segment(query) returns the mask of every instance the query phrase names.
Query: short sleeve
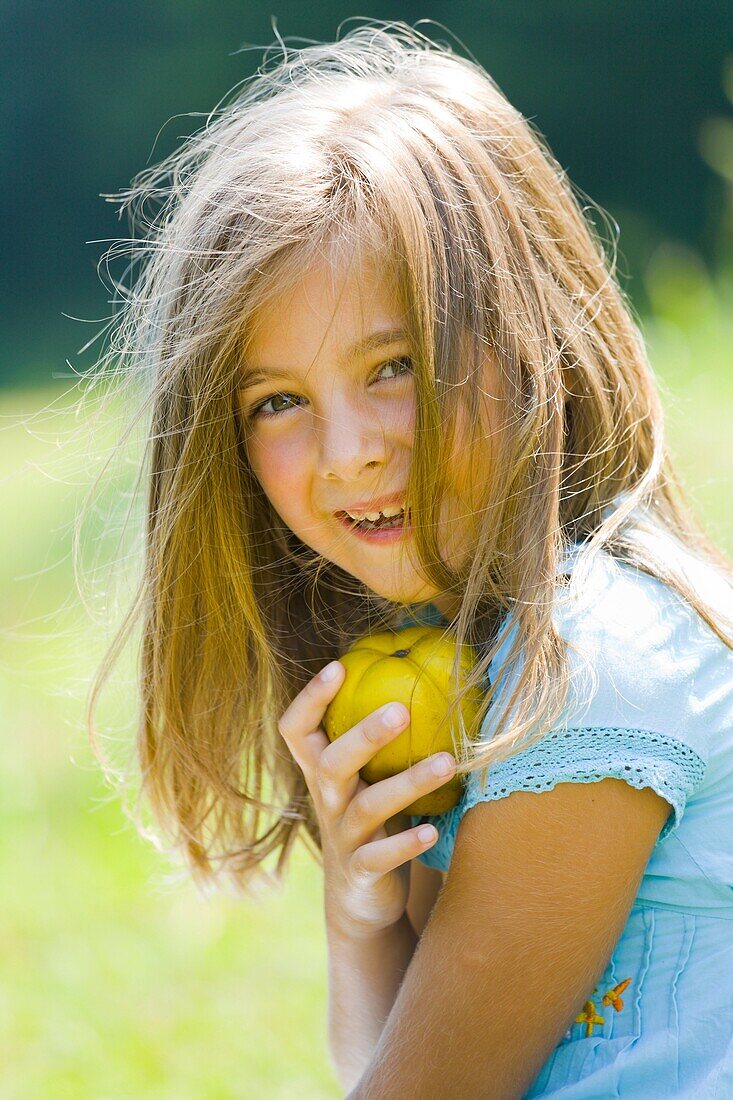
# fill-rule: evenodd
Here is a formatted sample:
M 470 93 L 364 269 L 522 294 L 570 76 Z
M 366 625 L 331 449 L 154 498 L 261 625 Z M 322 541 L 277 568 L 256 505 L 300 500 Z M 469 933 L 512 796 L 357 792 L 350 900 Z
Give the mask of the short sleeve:
M 584 596 L 559 601 L 553 620 L 567 647 L 570 681 L 566 704 L 560 719 L 537 741 L 487 770 L 483 785 L 481 768 L 467 775 L 461 800 L 453 810 L 433 818 L 439 829 L 439 841 L 419 858 L 428 865 L 447 870 L 461 816 L 477 802 L 502 799 L 515 791 L 543 792 L 563 782 L 593 783 L 612 776 L 637 788 L 652 787 L 672 808 L 655 846 L 659 845 L 679 827 L 687 806 L 704 781 L 717 719 L 714 710 L 722 644 L 685 600 L 663 582 L 602 552 L 594 562 Z M 502 667 L 517 628 L 507 619 L 499 648 L 488 670 L 491 681 L 499 680 L 497 705 L 485 717 L 480 736 L 483 741 L 493 737 L 495 717 L 512 687 L 508 677 L 502 677 Z
M 603 553 L 592 568 L 587 596 L 559 603 L 553 620 L 567 647 L 571 679 L 564 713 L 553 729 L 527 748 L 489 770 L 482 793 L 480 770 L 467 776 L 465 810 L 478 801 L 499 798 L 515 790 L 546 791 L 561 782 L 593 782 L 612 776 L 639 788 L 649 786 L 670 803 L 672 811 L 657 844 L 679 826 L 687 801 L 702 782 L 708 761 L 710 730 L 704 719 L 705 663 L 719 652 L 720 642 L 679 595 L 661 581 Z M 484 739 L 491 732 L 487 721 L 481 735 Z
M 553 730 L 527 749 L 491 768 L 482 789 L 481 772 L 473 772 L 467 777 L 466 791 L 461 807 L 464 813 L 478 802 L 500 799 L 517 790 L 535 792 L 550 790 L 562 782 L 591 783 L 610 777 L 620 779 L 637 788 L 650 787 L 670 804 L 671 812 L 657 842 L 664 840 L 680 823 L 687 800 L 702 780 L 705 770 L 705 761 L 685 743 L 667 735 L 643 729 L 633 729 L 604 726 L 587 727 Z

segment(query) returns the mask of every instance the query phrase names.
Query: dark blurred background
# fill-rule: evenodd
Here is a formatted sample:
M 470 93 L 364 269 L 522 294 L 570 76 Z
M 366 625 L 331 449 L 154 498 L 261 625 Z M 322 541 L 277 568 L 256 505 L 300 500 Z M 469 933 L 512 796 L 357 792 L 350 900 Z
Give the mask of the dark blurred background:
M 1 192 L 9 264 L 5 265 L 3 338 L 0 344 L 0 380 L 5 384 L 49 379 L 90 337 L 94 326 L 69 320 L 67 315 L 93 321 L 108 316 L 107 294 L 95 270 L 104 245 L 89 242 L 129 235 L 113 204 L 99 197 L 126 186 L 137 171 L 167 155 L 183 138 L 204 124 L 206 113 L 262 60 L 259 51 L 244 48 L 273 42 L 271 18 L 290 45 L 336 38 L 339 24 L 354 14 L 343 2 L 283 0 L 269 8 L 259 3 L 130 0 L 114 5 L 89 0 L 3 4 L 5 129 Z M 377 19 L 435 20 L 448 30 L 427 23 L 421 29 L 432 38 L 459 38 L 492 75 L 511 102 L 538 126 L 573 182 L 606 209 L 621 229 L 620 271 L 639 310 L 648 306 L 641 270 L 656 244 L 669 240 L 694 248 L 708 266 L 717 264 L 730 241 L 730 225 L 723 227 L 726 196 L 724 166 L 733 178 L 733 145 L 720 149 L 731 122 L 731 103 L 724 91 L 724 64 L 733 46 L 733 5 L 727 0 L 614 0 L 458 0 L 403 2 L 359 5 L 358 15 Z
M 128 400 L 78 402 L 77 381 L 100 356 L 111 305 L 96 266 L 112 240 L 130 237 L 129 225 L 101 195 L 124 191 L 136 174 L 169 154 L 239 82 L 255 71 L 277 31 L 291 47 L 335 38 L 359 17 L 404 21 L 482 62 L 512 103 L 543 133 L 569 178 L 607 214 L 590 211 L 612 254 L 617 224 L 619 278 L 637 315 L 664 401 L 671 451 L 701 519 L 722 548 L 733 556 L 733 200 L 733 4 L 728 0 L 564 0 L 409 2 L 352 6 L 330 0 L 247 4 L 225 0 L 125 0 L 115 3 L 6 1 L 0 8 L 3 61 L 2 211 L 8 261 L 3 267 L 0 355 L 0 515 L 5 519 L 0 560 L 0 882 L 0 1097 L 4 1100 L 293 1100 L 330 1100 L 342 1096 L 327 1055 L 327 964 L 320 871 L 300 846 L 295 849 L 284 889 L 244 903 L 221 894 L 204 900 L 138 830 L 91 752 L 84 722 L 89 684 L 128 604 L 139 571 L 145 488 L 134 494 L 145 430 L 105 469 L 129 416 Z M 124 766 L 135 753 L 136 633 L 97 711 L 97 729 L 112 765 Z M 80 573 L 73 568 L 72 545 L 77 529 Z M 119 533 L 135 501 L 127 542 Z M 121 279 L 127 259 L 123 256 L 110 274 Z

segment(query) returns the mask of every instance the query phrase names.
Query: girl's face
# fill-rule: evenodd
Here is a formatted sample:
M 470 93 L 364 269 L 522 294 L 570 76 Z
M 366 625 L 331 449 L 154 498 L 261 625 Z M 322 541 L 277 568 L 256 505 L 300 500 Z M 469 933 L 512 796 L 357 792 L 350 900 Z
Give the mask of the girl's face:
M 244 375 L 236 396 L 249 464 L 276 512 L 302 542 L 361 581 L 373 591 L 388 600 L 430 600 L 446 615 L 457 609 L 457 600 L 443 597 L 418 574 L 403 549 L 409 534 L 396 541 L 368 541 L 347 530 L 337 512 L 376 510 L 385 496 L 403 497 L 408 481 L 415 420 L 416 398 L 408 344 L 403 334 L 404 322 L 393 295 L 373 264 L 344 276 L 326 264 L 307 271 L 293 290 L 280 297 L 259 316 L 242 370 L 266 375 L 248 382 Z M 460 551 L 460 517 L 467 509 L 458 496 L 450 496 L 441 510 L 441 548 L 449 559 Z M 359 508 L 360 503 L 376 501 L 377 508 Z

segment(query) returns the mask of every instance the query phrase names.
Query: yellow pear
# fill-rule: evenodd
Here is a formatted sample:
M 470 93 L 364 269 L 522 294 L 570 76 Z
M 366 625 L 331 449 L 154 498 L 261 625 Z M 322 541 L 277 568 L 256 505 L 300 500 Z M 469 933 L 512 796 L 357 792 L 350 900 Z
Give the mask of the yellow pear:
M 374 783 L 399 773 L 436 752 L 449 751 L 455 758 L 460 735 L 457 718 L 453 718 L 455 743 L 447 719 L 452 680 L 451 673 L 457 642 L 436 626 L 416 625 L 397 631 L 385 631 L 360 638 L 339 660 L 347 671 L 344 682 L 324 714 L 323 728 L 332 742 L 378 708 L 392 701 L 401 702 L 410 713 L 410 722 L 400 734 L 377 751 L 359 773 L 364 782 Z M 462 776 L 454 776 L 442 786 L 418 798 L 403 810 L 404 814 L 421 816 L 444 813 L 458 803 L 461 794 Z M 470 737 L 482 696 L 479 688 L 473 688 L 463 699 L 459 709 Z M 462 643 L 460 659 L 460 686 L 479 657 L 474 647 Z

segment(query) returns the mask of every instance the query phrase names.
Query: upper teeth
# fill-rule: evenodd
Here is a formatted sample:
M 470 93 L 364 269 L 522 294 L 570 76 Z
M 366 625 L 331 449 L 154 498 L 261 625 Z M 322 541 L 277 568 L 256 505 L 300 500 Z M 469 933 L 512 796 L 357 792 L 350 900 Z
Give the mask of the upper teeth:
M 387 507 L 382 512 L 378 511 L 361 514 L 353 513 L 345 513 L 358 522 L 366 519 L 372 522 L 377 521 L 380 517 L 385 518 L 390 518 L 398 515 L 404 511 L 403 507 Z

